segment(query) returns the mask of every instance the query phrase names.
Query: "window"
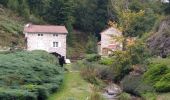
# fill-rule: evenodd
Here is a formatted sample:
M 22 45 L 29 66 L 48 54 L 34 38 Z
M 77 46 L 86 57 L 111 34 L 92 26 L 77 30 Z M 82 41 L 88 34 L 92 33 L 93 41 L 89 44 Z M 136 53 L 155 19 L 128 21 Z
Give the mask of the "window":
M 57 42 L 53 42 L 53 47 L 59 47 L 59 43 Z
M 58 37 L 58 34 L 53 34 L 54 37 Z
M 38 34 L 38 36 L 43 36 L 43 34 Z

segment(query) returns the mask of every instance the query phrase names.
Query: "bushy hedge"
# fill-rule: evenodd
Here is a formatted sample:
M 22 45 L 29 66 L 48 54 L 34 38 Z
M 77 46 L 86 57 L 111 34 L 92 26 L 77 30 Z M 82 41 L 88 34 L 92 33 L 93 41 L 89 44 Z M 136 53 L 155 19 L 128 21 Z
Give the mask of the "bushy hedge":
M 59 66 L 55 57 L 47 53 L 48 52 L 40 51 L 26 52 L 22 51 L 24 52 L 20 52 L 5 54 L 0 54 L 0 100 L 46 100 L 49 94 L 57 90 L 62 82 L 63 78 L 63 69 Z
M 170 73 L 169 73 L 164 76 L 154 85 L 157 91 L 162 92 L 170 92 Z
M 101 58 L 101 56 L 96 54 L 88 54 L 87 56 L 86 54 L 85 60 L 89 61 L 87 62 L 92 62 L 99 61 Z
M 163 64 L 150 64 L 148 71 L 144 74 L 145 81 L 152 84 L 156 90 L 156 91 L 161 92 L 170 92 L 170 69 L 167 65 Z
M 148 84 L 147 84 L 143 81 L 142 76 L 138 76 L 128 75 L 129 76 L 125 76 L 121 82 L 121 85 L 124 91 L 135 95 L 142 96 L 142 94 L 149 92 L 153 92 L 154 90 L 152 86 Z
M 103 58 L 98 62 L 103 65 L 108 65 L 109 66 L 113 65 L 113 58 Z

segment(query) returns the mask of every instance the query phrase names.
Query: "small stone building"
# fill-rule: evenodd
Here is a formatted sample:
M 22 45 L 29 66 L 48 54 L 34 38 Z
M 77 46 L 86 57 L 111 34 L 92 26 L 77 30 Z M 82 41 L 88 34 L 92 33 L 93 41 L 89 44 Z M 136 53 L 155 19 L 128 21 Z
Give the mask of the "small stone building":
M 101 41 L 99 42 L 98 43 L 98 53 L 103 56 L 107 56 L 113 52 L 113 51 L 118 50 L 122 50 L 123 46 L 121 41 L 117 41 L 116 38 L 122 37 L 122 32 L 119 30 L 115 28 L 111 27 L 107 29 L 100 33 L 101 37 Z
M 27 24 L 24 28 L 24 32 L 23 32 L 25 35 L 26 44 L 26 48 L 28 51 L 37 50 L 44 50 L 50 53 L 57 53 L 65 57 L 66 57 L 66 39 L 68 31 L 67 30 L 65 26 L 60 26 L 44 25 L 38 25 Z

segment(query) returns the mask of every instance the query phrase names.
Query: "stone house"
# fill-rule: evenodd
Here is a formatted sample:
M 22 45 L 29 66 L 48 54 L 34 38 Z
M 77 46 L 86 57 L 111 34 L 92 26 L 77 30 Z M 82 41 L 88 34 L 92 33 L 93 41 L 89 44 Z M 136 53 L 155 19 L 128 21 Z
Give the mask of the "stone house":
M 118 50 L 122 50 L 123 47 L 122 42 L 118 41 L 117 40 L 116 38 L 122 37 L 122 32 L 119 30 L 115 28 L 111 27 L 105 30 L 100 33 L 101 37 L 101 40 L 102 41 L 98 42 L 98 53 L 103 56 L 107 56 L 113 52 L 114 51 Z
M 27 24 L 24 28 L 24 32 L 23 32 L 25 35 L 26 44 L 26 48 L 28 51 L 37 50 L 44 50 L 50 53 L 57 53 L 65 57 L 66 57 L 66 39 L 68 31 L 67 30 L 65 26 L 60 26 L 44 25 L 38 25 Z

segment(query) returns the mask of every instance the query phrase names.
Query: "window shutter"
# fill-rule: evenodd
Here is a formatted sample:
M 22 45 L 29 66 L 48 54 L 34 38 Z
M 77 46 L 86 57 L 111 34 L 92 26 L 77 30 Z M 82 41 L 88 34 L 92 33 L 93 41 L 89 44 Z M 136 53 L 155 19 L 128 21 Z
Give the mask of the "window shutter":
M 58 47 L 61 47 L 61 42 L 58 42 Z

